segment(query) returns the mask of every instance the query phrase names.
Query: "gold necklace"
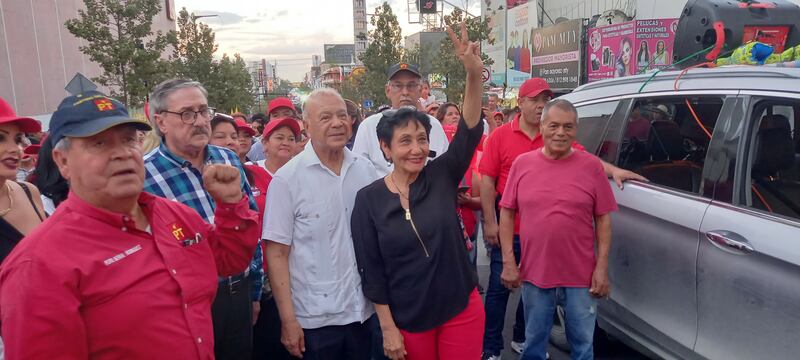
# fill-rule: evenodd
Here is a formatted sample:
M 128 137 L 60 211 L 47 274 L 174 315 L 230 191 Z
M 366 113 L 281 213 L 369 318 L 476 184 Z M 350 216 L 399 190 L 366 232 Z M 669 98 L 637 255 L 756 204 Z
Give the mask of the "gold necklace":
M 425 244 L 421 238 L 413 220 L 411 215 L 410 206 L 410 199 L 404 194 L 402 192 L 395 182 L 393 178 L 394 173 L 390 173 L 390 181 L 395 188 L 396 188 L 398 192 L 401 196 L 406 198 L 409 204 L 409 208 L 405 209 L 405 220 L 409 221 L 410 224 L 425 254 L 426 258 L 430 257 L 429 253 Z M 401 205 L 402 208 L 402 202 Z
M 11 194 L 12 190 L 10 184 L 6 180 L 7 195 L 9 199 L 9 205 L 8 209 L 0 210 L 0 217 L 4 217 L 6 215 L 12 210 L 13 206 L 13 198 Z
M 405 219 L 409 221 L 411 220 L 410 204 L 410 200 L 409 197 L 404 194 L 397 185 L 393 178 L 395 178 L 394 177 L 392 172 L 390 175 L 390 180 L 393 185 L 394 185 L 401 197 L 405 197 L 409 203 L 409 208 L 405 210 Z

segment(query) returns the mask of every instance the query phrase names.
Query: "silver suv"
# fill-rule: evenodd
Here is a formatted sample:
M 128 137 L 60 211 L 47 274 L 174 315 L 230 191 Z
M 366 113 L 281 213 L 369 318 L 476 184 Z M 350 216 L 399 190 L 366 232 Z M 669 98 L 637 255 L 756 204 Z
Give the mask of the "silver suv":
M 613 215 L 613 243 L 610 257 L 611 297 L 600 304 L 598 325 L 609 334 L 657 357 L 687 359 L 797 359 L 800 355 L 800 131 L 800 69 L 760 67 L 733 67 L 712 69 L 694 69 L 681 76 L 679 72 L 664 72 L 651 79 L 649 74 L 586 84 L 562 97 L 573 102 L 579 111 L 579 142 L 602 159 L 650 178 L 650 183 L 630 182 L 622 192 L 613 186 L 621 210 Z

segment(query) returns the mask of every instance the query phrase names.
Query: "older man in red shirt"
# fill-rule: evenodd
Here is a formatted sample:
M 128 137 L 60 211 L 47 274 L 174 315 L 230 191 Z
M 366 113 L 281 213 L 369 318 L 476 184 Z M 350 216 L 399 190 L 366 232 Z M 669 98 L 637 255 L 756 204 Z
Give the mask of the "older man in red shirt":
M 502 282 L 511 289 L 523 286 L 522 298 L 525 307 L 526 339 L 521 360 L 543 360 L 547 359 L 546 348 L 557 303 L 565 310 L 565 327 L 571 350 L 572 359 L 583 360 L 593 359 L 593 335 L 596 317 L 596 297 L 606 297 L 609 292 L 608 259 L 611 241 L 611 212 L 618 209 L 600 159 L 572 147 L 577 131 L 577 111 L 569 101 L 556 99 L 544 107 L 541 128 L 544 144 L 542 149 L 520 155 L 512 165 L 501 203 L 500 237 L 503 261 Z M 518 267 L 512 244 L 516 233 L 520 234 L 522 251 Z M 514 219 L 517 213 L 522 218 L 520 232 L 514 231 Z
M 52 116 L 50 141 L 54 143 L 53 158 L 61 173 L 70 183 L 69 197 L 50 218 L 21 242 L 0 267 L 0 317 L 6 360 L 59 358 L 80 359 L 128 358 L 143 359 L 214 359 L 214 341 L 210 308 L 217 288 L 217 276 L 235 275 L 248 265 L 258 238 L 257 214 L 249 209 L 246 197 L 242 196 L 238 169 L 225 165 L 207 165 L 203 175 L 205 187 L 217 203 L 214 225 L 207 224 L 190 207 L 142 192 L 145 173 L 141 149 L 137 141 L 137 130 L 150 130 L 150 124 L 130 118 L 122 103 L 96 92 L 67 97 Z
M 485 240 L 490 246 L 490 276 L 487 288 L 485 304 L 486 314 L 486 328 L 484 336 L 484 353 L 488 359 L 498 359 L 503 346 L 502 332 L 509 291 L 501 285 L 502 257 L 498 241 L 498 227 L 499 209 L 497 205 L 503 195 L 512 165 L 519 155 L 543 148 L 544 143 L 540 129 L 541 116 L 544 108 L 554 95 L 546 81 L 541 78 L 531 78 L 521 85 L 518 96 L 518 104 L 521 112 L 510 122 L 503 125 L 490 134 L 484 146 L 484 150 L 479 167 L 481 175 L 481 201 L 485 223 L 483 231 Z M 621 189 L 622 182 L 629 179 L 647 180 L 638 175 L 605 162 L 601 162 L 606 175 L 613 178 Z M 518 307 L 512 348 L 520 353 L 524 336 L 522 312 Z M 513 249 L 519 258 L 519 217 L 515 222 Z M 584 150 L 580 144 L 573 142 L 571 146 L 580 151 Z

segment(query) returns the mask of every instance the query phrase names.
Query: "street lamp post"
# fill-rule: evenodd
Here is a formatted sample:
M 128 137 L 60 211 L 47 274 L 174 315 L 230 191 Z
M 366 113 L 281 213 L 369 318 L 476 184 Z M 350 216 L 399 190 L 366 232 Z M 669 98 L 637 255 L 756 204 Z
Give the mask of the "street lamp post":
M 217 17 L 220 15 L 216 14 L 211 14 L 207 15 L 192 15 L 192 20 L 195 21 L 198 19 L 202 18 L 213 17 Z

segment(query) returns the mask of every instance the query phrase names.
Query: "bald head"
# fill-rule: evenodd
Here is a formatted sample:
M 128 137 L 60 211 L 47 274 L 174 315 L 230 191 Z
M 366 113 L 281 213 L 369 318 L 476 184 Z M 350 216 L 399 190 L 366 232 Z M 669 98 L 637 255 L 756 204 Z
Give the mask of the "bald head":
M 322 147 L 342 150 L 352 134 L 352 124 L 348 115 L 346 105 L 342 97 L 337 91 L 327 88 L 314 90 L 306 100 L 303 105 L 303 119 L 306 126 L 309 137 L 315 147 Z

